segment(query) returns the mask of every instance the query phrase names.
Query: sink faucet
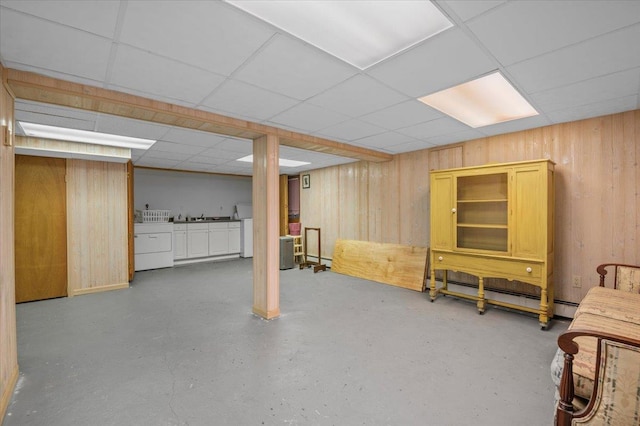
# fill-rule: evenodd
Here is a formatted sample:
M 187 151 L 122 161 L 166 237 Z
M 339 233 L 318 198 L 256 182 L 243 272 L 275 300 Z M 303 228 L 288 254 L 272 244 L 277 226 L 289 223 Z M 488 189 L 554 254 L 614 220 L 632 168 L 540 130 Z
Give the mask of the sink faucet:
M 204 219 L 204 213 L 200 215 L 202 216 L 199 218 Z

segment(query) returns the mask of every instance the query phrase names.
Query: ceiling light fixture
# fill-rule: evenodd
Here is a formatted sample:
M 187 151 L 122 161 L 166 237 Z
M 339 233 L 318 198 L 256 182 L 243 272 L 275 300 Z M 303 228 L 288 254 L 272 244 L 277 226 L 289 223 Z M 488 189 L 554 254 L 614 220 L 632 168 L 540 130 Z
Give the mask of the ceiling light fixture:
M 539 114 L 507 80 L 499 71 L 488 75 L 436 93 L 419 98 L 418 100 L 474 128 L 495 124 L 527 117 L 534 116 Z
M 400 0 L 388 1 L 337 1 L 333 0 L 291 1 L 273 0 L 269 1 L 227 0 L 230 4 L 263 20 L 363 70 L 453 26 L 446 16 L 431 1 Z
M 279 166 L 286 167 L 293 167 L 291 168 L 312 164 L 309 162 L 305 162 L 301 161 L 284 159 L 280 158 L 279 161 Z M 253 155 L 250 155 L 243 157 L 236 160 L 237 161 L 253 163 Z
M 145 150 L 151 147 L 156 141 L 154 140 L 130 137 L 89 131 L 67 128 L 24 122 L 20 121 L 19 124 L 26 136 L 66 141 L 119 147 Z

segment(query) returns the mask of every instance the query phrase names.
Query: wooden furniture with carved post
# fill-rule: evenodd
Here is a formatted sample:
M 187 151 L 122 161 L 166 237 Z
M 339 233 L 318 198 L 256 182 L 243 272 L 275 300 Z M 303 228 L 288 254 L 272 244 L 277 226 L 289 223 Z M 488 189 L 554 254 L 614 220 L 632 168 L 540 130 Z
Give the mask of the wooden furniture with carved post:
M 554 163 L 548 160 L 529 161 L 432 171 L 430 178 L 431 202 L 431 226 L 430 259 L 431 275 L 430 296 L 432 303 L 438 294 L 451 295 L 476 301 L 479 313 L 483 313 L 487 303 L 538 314 L 540 324 L 544 329 L 553 314 L 553 257 Z M 485 298 L 484 278 L 498 278 L 518 281 L 538 287 L 540 291 L 540 301 L 538 309 Z M 448 290 L 447 271 L 464 272 L 478 277 L 477 295 L 470 295 Z M 442 288 L 436 288 L 436 270 L 443 271 Z

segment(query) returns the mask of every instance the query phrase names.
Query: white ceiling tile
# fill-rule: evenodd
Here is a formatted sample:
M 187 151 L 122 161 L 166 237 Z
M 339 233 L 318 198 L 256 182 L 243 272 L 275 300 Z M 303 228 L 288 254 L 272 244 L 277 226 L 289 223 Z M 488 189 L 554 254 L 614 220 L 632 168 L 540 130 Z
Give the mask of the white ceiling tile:
M 532 93 L 550 89 L 577 82 L 591 78 L 640 66 L 640 49 L 638 45 L 640 41 L 640 24 L 599 37 L 521 62 L 507 68 L 508 72 L 515 78 L 526 92 Z
M 536 105 L 540 106 L 547 113 L 564 109 L 582 106 L 602 101 L 606 101 L 638 94 L 638 87 L 640 87 L 640 68 L 634 69 L 592 79 L 571 85 L 533 94 L 532 98 Z
M 444 1 L 440 0 L 438 3 L 452 10 L 462 21 L 466 21 L 502 4 L 506 3 L 506 0 L 450 0 Z
M 220 150 L 238 153 L 243 154 L 252 154 L 253 150 L 253 142 L 249 140 L 227 138 L 223 141 L 218 144 L 215 148 Z M 203 155 L 208 155 L 207 153 Z
M 189 154 L 194 155 L 203 152 L 206 148 L 204 147 L 167 142 L 161 140 L 154 143 L 150 149 L 149 147 L 148 153 L 161 151 L 163 152 L 174 153 Z
M 98 115 L 96 131 L 104 133 L 108 133 L 141 138 L 145 138 L 157 140 L 162 138 L 168 131 L 170 127 L 162 125 L 140 120 L 131 119 L 105 114 Z
M 268 26 L 222 2 L 212 1 L 196 1 L 186 2 L 164 1 L 158 2 L 136 1 L 129 2 L 120 37 L 121 42 L 221 74 L 229 75 L 243 63 L 276 32 Z
M 193 154 L 178 152 L 172 152 L 149 149 L 143 153 L 144 159 L 159 159 L 179 161 L 183 161 L 192 158 Z
M 151 158 L 147 158 L 144 156 L 133 163 L 137 166 L 151 167 L 162 168 L 172 168 L 178 165 L 181 162 L 176 160 L 161 159 Z
M 459 132 L 449 133 L 427 139 L 426 142 L 436 146 L 440 146 L 459 142 L 472 140 L 485 137 L 484 135 L 477 130 L 473 129 L 465 130 Z
M 269 122 L 276 126 L 280 126 L 284 125 L 299 131 L 309 132 L 313 132 L 326 127 L 348 120 L 350 117 L 306 103 L 301 103 L 286 111 L 271 118 Z
M 189 162 L 192 163 L 200 164 L 217 165 L 224 164 L 228 162 L 228 160 L 223 158 L 215 157 L 210 157 L 201 155 L 197 155 L 190 159 Z
M 554 123 L 560 123 L 579 120 L 633 110 L 638 109 L 640 97 L 636 95 L 626 97 L 608 100 L 608 101 L 594 103 L 566 109 L 555 111 L 547 114 L 550 120 Z
M 84 78 L 101 81 L 105 78 L 111 44 L 110 40 L 82 31 L 46 21 L 4 8 L 0 14 L 0 49 L 3 61 L 15 62 Z
M 462 30 L 455 28 L 443 32 L 404 53 L 373 67 L 368 74 L 397 90 L 415 98 L 436 92 L 470 80 L 481 75 L 497 69 L 497 64 L 480 49 Z
M 227 160 L 228 161 L 235 160 L 253 152 L 238 152 L 221 149 L 217 147 L 215 148 L 211 148 L 204 151 L 199 154 L 200 155 Z
M 118 48 L 111 75 L 111 84 L 147 93 L 147 98 L 157 95 L 194 104 L 201 102 L 206 95 L 212 91 L 224 81 L 224 77 L 204 70 L 129 47 L 121 45 Z
M 254 121 L 260 121 L 273 116 L 291 107 L 299 102 L 299 101 L 244 83 L 234 80 L 227 80 L 224 84 L 215 91 L 215 93 L 203 101 L 203 105 L 208 107 L 228 114 L 249 117 Z
M 2 6 L 33 15 L 102 36 L 110 38 L 114 35 L 120 2 L 114 1 L 86 1 L 68 0 L 46 1 L 2 0 Z
M 552 124 L 544 114 L 520 119 L 483 127 L 477 129 L 481 134 L 489 136 L 519 131 L 536 127 L 543 127 Z
M 308 102 L 321 107 L 353 117 L 358 117 L 399 103 L 408 99 L 408 97 L 388 88 L 367 76 L 361 75 L 357 75 L 344 82 L 339 84 L 312 98 Z
M 361 117 L 358 119 L 392 130 L 409 126 L 432 120 L 444 116 L 440 112 L 416 100 L 410 100 Z
M 428 149 L 436 146 L 432 144 L 423 140 L 415 140 L 413 141 L 386 148 L 390 151 L 395 154 L 415 151 L 419 150 Z
M 165 141 L 178 143 L 188 145 L 207 147 L 213 147 L 227 138 L 224 136 L 208 132 L 177 128 L 174 127 L 169 130 L 167 134 L 164 135 L 162 139 Z
M 290 37 L 280 35 L 276 37 L 234 75 L 234 78 L 295 99 L 304 100 L 325 90 L 355 74 L 356 70 L 324 52 Z
M 336 139 L 344 141 L 352 141 L 376 134 L 384 133 L 385 129 L 379 127 L 368 123 L 353 119 L 348 121 L 337 124 L 323 129 L 318 133 L 322 136 Z
M 512 1 L 502 7 L 494 9 L 469 23 L 469 27 L 483 44 L 488 48 L 501 64 L 505 66 L 600 35 L 628 25 L 640 22 L 640 1 L 570 1 Z
M 10 61 L 2 60 L 3 67 L 24 71 L 30 72 L 70 82 L 97 87 L 102 87 L 104 81 L 82 77 L 39 67 L 31 66 L 16 62 Z M 0 38 L 1 40 L 1 33 Z
M 449 117 L 443 117 L 416 125 L 398 129 L 397 132 L 410 136 L 416 139 L 422 139 L 422 140 L 448 133 L 454 133 L 469 129 L 469 126 Z
M 379 134 L 359 139 L 354 141 L 354 144 L 361 146 L 370 148 L 374 149 L 387 148 L 396 145 L 416 141 L 413 138 L 399 133 L 393 132 L 387 132 Z

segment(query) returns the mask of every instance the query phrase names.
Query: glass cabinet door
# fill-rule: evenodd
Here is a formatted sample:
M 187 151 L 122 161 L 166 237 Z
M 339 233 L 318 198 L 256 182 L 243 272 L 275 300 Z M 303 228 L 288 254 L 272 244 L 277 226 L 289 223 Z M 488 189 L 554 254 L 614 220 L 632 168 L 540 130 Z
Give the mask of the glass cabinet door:
M 456 243 L 458 248 L 504 252 L 508 252 L 508 173 L 501 173 L 470 176 L 461 176 L 456 179 L 457 196 L 456 201 Z

